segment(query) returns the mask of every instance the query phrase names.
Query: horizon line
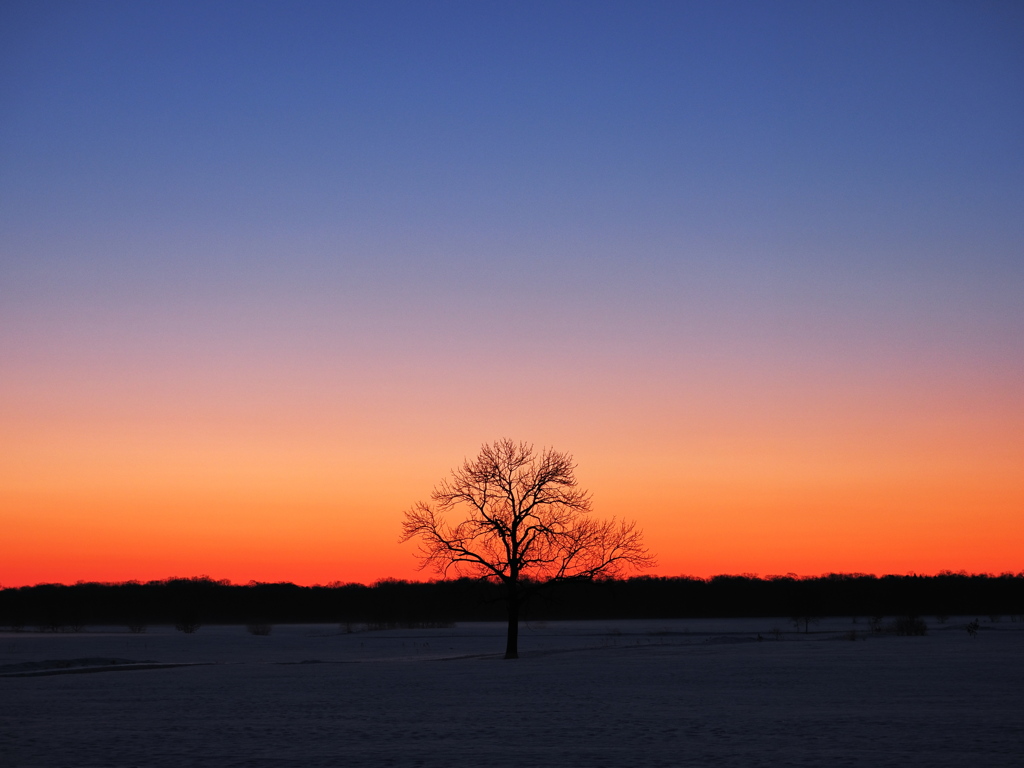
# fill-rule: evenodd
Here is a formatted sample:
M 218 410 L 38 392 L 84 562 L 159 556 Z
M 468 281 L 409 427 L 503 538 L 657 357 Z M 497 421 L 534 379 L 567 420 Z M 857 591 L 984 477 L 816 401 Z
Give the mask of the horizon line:
M 384 584 L 402 583 L 407 584 L 433 584 L 463 580 L 482 581 L 488 580 L 470 577 L 424 579 L 420 580 L 383 577 L 370 582 L 348 581 L 337 580 L 325 583 L 302 584 L 291 581 L 260 581 L 253 579 L 246 582 L 236 582 L 229 579 L 217 579 L 205 574 L 194 576 L 169 576 L 163 579 L 110 581 L 78 580 L 72 583 L 60 582 L 39 582 L 32 584 L 8 585 L 0 583 L 0 590 L 56 586 L 67 587 L 97 585 L 102 586 L 147 585 L 186 581 L 216 584 L 220 586 L 242 587 L 270 585 L 288 585 L 303 588 L 339 588 L 349 586 L 375 587 Z M 591 579 L 589 581 L 624 581 L 634 579 L 674 579 L 709 582 L 719 578 L 741 578 L 760 581 L 793 580 L 800 581 L 834 577 L 857 578 L 928 578 L 949 577 L 1024 578 L 1024 569 L 1019 571 L 985 572 L 969 572 L 962 569 L 957 571 L 943 569 L 933 573 L 910 571 L 903 573 L 838 572 L 834 571 L 816 574 L 798 574 L 794 572 L 762 575 L 754 572 L 724 573 L 715 574 L 705 577 L 688 574 L 680 574 L 672 576 L 647 574 Z

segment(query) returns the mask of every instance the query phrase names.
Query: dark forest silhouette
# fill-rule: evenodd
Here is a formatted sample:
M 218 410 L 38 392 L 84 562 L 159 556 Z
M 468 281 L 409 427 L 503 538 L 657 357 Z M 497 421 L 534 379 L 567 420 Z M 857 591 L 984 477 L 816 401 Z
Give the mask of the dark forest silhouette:
M 52 584 L 0 589 L 0 629 L 71 631 L 89 626 L 120 626 L 141 631 L 148 625 L 331 623 L 374 627 L 437 626 L 454 621 L 498 621 L 506 618 L 503 586 L 467 578 L 434 582 L 380 581 L 372 585 L 338 583 L 322 586 L 251 582 L 245 586 L 198 576 L 147 582 Z M 632 578 L 554 583 L 523 607 L 523 620 L 667 619 L 713 617 L 782 617 L 800 619 L 801 632 L 819 617 L 838 616 L 863 617 L 868 625 L 873 617 L 918 616 L 1003 616 L 1024 617 L 1024 573 L 995 575 L 944 572 L 934 576 L 833 574 L 818 577 L 722 575 L 709 578 L 640 576 Z

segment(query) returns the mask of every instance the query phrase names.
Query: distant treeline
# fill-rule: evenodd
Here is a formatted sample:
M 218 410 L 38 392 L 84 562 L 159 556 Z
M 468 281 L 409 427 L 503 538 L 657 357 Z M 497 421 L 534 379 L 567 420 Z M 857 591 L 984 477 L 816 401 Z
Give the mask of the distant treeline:
M 500 585 L 466 579 L 429 582 L 384 580 L 371 585 L 337 583 L 309 588 L 288 583 L 255 583 L 244 585 L 198 577 L 146 582 L 54 584 L 0 589 L 0 628 L 69 631 L 92 625 L 119 625 L 140 628 L 150 624 L 359 623 L 380 626 L 420 626 L 443 622 L 505 619 L 503 596 Z M 706 579 L 690 577 L 649 577 L 527 585 L 534 591 L 525 608 L 525 620 L 733 617 L 790 617 L 804 620 L 827 616 L 1009 616 L 1016 619 L 1024 615 L 1024 573 L 995 575 L 944 572 L 934 576 L 834 574 L 819 577 L 722 575 Z

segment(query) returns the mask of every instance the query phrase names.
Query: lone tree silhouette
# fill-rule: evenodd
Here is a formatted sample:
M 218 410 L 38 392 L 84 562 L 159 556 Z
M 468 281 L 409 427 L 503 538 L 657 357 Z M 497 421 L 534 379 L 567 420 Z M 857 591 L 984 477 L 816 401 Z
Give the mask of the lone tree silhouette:
M 634 522 L 592 519 L 590 494 L 578 486 L 572 456 L 547 447 L 538 452 L 529 444 L 504 439 L 482 446 L 479 455 L 451 472 L 431 493 L 431 503 L 419 502 L 404 515 L 402 542 L 418 538 L 421 569 L 429 566 L 445 577 L 451 572 L 503 583 L 508 614 L 506 659 L 518 659 L 518 628 L 520 611 L 528 586 L 555 581 L 589 579 L 599 576 L 615 576 L 627 568 L 650 567 L 654 561 L 642 544 L 642 535 Z M 452 525 L 445 519 L 450 512 L 463 518 Z

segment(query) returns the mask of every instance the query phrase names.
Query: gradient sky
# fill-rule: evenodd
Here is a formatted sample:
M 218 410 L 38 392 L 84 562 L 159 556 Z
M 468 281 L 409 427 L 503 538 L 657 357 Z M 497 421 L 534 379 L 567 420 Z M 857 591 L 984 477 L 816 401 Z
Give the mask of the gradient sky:
M 165 578 L 172 575 L 310 583 L 420 577 L 410 544 L 397 544 L 401 513 L 484 442 L 507 436 L 572 452 L 598 513 L 637 519 L 663 574 L 1000 571 L 1024 570 L 1024 4 L 1004 2 L 137 2 L 5 1 L 0 16 L 0 584 Z

